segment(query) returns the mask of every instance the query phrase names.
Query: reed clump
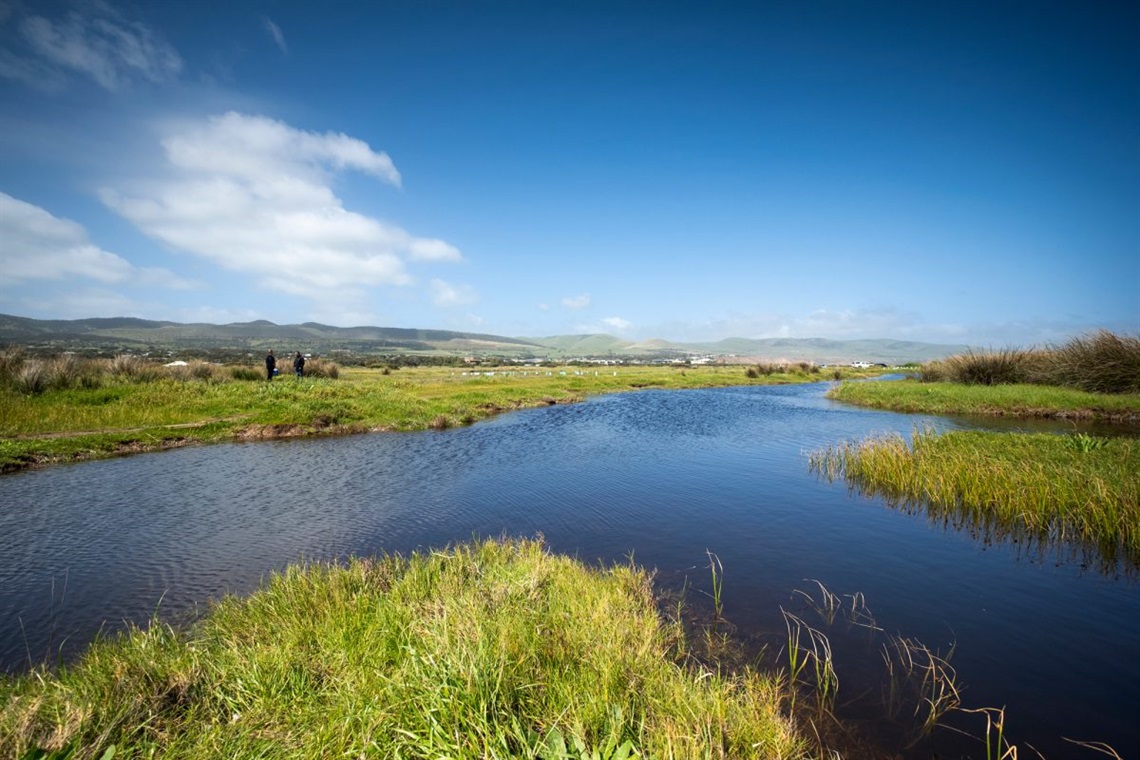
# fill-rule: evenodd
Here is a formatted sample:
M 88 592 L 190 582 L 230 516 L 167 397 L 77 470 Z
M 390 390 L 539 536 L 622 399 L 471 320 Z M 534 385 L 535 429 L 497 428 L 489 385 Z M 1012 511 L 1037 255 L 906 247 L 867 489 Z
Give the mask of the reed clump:
M 932 520 L 952 527 L 969 529 L 987 540 L 1018 540 L 1043 549 L 1074 545 L 1094 553 L 1106 571 L 1136 572 L 1140 565 L 1140 440 L 1129 438 L 1098 439 L 1075 436 L 954 431 L 944 433 L 917 429 L 909 441 L 897 434 L 844 443 L 810 455 L 810 467 L 828 479 L 842 477 L 864 493 L 884 496 L 893 505 L 926 512 Z
M 1094 393 L 1140 393 L 1140 337 L 1114 334 L 1106 329 L 1093 334 L 1074 338 L 1063 344 L 1042 349 L 1024 349 L 1010 348 L 987 351 L 971 351 L 921 365 L 918 375 L 921 380 L 928 382 L 952 382 L 973 385 L 1035 384 L 1061 386 Z
M 787 375 L 803 377 L 820 374 L 821 368 L 812 362 L 804 361 L 791 362 L 781 361 L 760 362 L 746 368 L 745 375 L 750 379 L 755 379 L 761 377 L 770 377 L 776 375 Z
M 340 375 L 340 366 L 334 362 L 327 360 L 318 358 L 314 358 L 307 361 L 305 365 L 304 372 L 306 377 L 330 379 L 338 379 Z
M 0 387 L 29 395 L 79 388 L 97 388 L 110 383 L 148 384 L 163 381 L 221 383 L 233 380 L 244 381 L 265 380 L 264 370 L 240 366 L 226 367 L 198 360 L 183 364 L 162 365 L 137 355 L 121 354 L 109 359 L 85 359 L 69 354 L 46 358 L 29 358 L 20 347 L 0 352 Z M 334 362 L 314 357 L 306 363 L 305 377 L 336 380 L 340 375 L 340 367 Z
M 600 757 L 691 758 L 800 758 L 808 751 L 782 706 L 781 682 L 750 671 L 731 676 L 690 659 L 678 624 L 660 617 L 649 574 L 633 566 L 591 569 L 573 559 L 550 554 L 540 541 L 504 540 L 461 545 L 444 551 L 289 568 L 248 599 L 226 598 L 188 631 L 156 624 L 94 645 L 77 665 L 0 680 L 0 733 L 11 757 L 51 755 L 81 760 L 111 756 L 185 758 L 275 757 L 532 758 Z
M 97 388 L 102 382 L 103 373 L 101 363 L 97 360 L 82 359 L 71 354 L 64 354 L 49 358 L 29 358 L 19 349 L 0 352 L 0 387 L 31 395 L 39 394 L 52 390 L 65 390 L 75 388 Z

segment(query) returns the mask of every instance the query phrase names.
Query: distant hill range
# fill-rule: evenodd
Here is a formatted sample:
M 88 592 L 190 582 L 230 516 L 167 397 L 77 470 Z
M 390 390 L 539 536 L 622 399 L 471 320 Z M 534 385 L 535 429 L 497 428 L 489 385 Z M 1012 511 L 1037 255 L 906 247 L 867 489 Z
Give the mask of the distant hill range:
M 756 339 L 732 338 L 710 343 L 675 343 L 662 340 L 630 341 L 605 334 L 569 335 L 527 338 L 438 330 L 363 326 L 338 327 L 314 323 L 280 325 L 262 320 L 232 324 L 184 323 L 126 318 L 95 318 L 76 320 L 40 320 L 0 314 L 0 345 L 23 346 L 39 351 L 72 351 L 104 353 L 121 351 L 162 353 L 224 351 L 260 352 L 272 347 L 281 352 L 298 350 L 325 355 L 342 352 L 365 355 L 419 354 L 563 359 L 584 358 L 673 358 L 691 356 L 711 356 L 741 362 L 786 360 L 825 363 L 845 363 L 858 360 L 891 364 L 926 361 L 965 351 L 967 346 L 892 340 L 844 340 L 781 338 Z

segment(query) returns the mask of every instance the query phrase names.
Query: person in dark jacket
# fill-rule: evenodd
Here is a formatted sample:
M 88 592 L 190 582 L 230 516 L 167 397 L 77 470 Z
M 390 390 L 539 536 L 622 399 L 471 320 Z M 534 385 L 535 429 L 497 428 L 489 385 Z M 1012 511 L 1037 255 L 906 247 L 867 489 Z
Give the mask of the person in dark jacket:
M 301 353 L 298 350 L 293 361 L 293 366 L 295 374 L 297 378 L 303 378 L 305 360 Z
M 267 374 L 267 380 L 272 381 L 276 368 L 276 361 L 271 348 L 265 358 L 265 363 Z

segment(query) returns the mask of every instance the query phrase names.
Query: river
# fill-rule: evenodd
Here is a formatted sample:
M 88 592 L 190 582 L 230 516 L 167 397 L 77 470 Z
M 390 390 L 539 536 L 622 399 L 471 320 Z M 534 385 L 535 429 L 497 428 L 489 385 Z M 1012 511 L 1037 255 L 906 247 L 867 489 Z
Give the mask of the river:
M 223 593 L 250 593 L 267 574 L 290 563 L 439 546 L 480 536 L 542 534 L 552 549 L 591 562 L 635 562 L 656 569 L 663 587 L 687 587 L 698 604 L 710 587 L 708 551 L 723 563 L 724 613 L 742 635 L 778 648 L 786 630 L 780 608 L 805 614 L 802 592 L 824 586 L 839 595 L 861 594 L 879 627 L 952 655 L 966 707 L 1006 707 L 1006 735 L 1051 757 L 1096 756 L 1064 739 L 1110 742 L 1127 759 L 1140 749 L 1134 714 L 1140 702 L 1140 589 L 1133 574 L 1106 574 L 1065 551 L 1043 553 L 936 525 L 809 473 L 806 452 L 875 433 L 987 425 L 979 421 L 911 416 L 853 408 L 825 399 L 827 384 L 627 393 L 591 398 L 585 402 L 510 413 L 465 429 L 209 446 L 48 468 L 0 476 L 0 668 L 15 673 L 32 663 L 72 657 L 98 632 L 113 633 L 126 621 L 187 620 Z M 840 702 L 859 693 L 878 652 L 831 630 L 841 673 Z M 919 746 L 924 755 L 961 753 L 962 740 L 947 733 Z

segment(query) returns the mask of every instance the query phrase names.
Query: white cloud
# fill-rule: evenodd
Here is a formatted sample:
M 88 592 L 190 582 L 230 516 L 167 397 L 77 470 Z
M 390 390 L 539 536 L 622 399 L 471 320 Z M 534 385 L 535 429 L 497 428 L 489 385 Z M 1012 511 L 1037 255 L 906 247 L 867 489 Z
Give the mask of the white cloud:
M 267 31 L 277 46 L 283 54 L 287 55 L 289 51 L 283 34 L 279 26 L 269 18 L 265 16 L 264 21 Z
M 602 323 L 606 326 L 619 331 L 624 331 L 629 329 L 633 324 L 627 320 L 620 317 L 609 317 L 602 319 Z
M 582 294 L 580 295 L 561 299 L 561 304 L 566 308 L 573 310 L 579 310 L 588 307 L 591 302 L 591 298 L 589 294 Z
M 74 277 L 82 277 L 109 284 L 135 284 L 184 289 L 193 286 L 165 269 L 136 268 L 126 260 L 91 243 L 85 228 L 73 221 L 57 217 L 37 206 L 0 192 L 0 263 L 0 281 L 7 284 L 36 280 L 58 280 Z
M 97 1 L 81 4 L 61 18 L 49 18 L 43 15 L 26 15 L 18 21 L 19 36 L 7 34 L 4 50 L 0 54 L 0 75 L 45 89 L 58 89 L 70 74 L 89 77 L 106 90 L 119 91 L 138 79 L 158 83 L 175 79 L 182 67 L 181 58 L 173 48 L 147 26 L 124 15 L 106 3 Z
M 475 304 L 479 301 L 478 296 L 473 289 L 465 285 L 456 286 L 439 279 L 433 279 L 429 284 L 432 295 L 432 300 L 435 305 L 441 307 L 450 307 Z
M 203 121 L 181 125 L 161 142 L 169 164 L 164 176 L 148 179 L 128 193 L 107 187 L 100 192 L 104 203 L 148 235 L 180 250 L 209 260 L 228 270 L 249 274 L 266 288 L 313 299 L 325 314 L 341 308 L 364 314 L 368 287 L 412 284 L 407 262 L 461 262 L 460 250 L 442 240 L 416 237 L 397 226 L 346 209 L 330 187 L 332 172 L 355 169 L 398 187 L 401 177 L 386 153 L 373 151 L 365 142 L 343 134 L 306 132 L 269 118 L 232 112 Z

